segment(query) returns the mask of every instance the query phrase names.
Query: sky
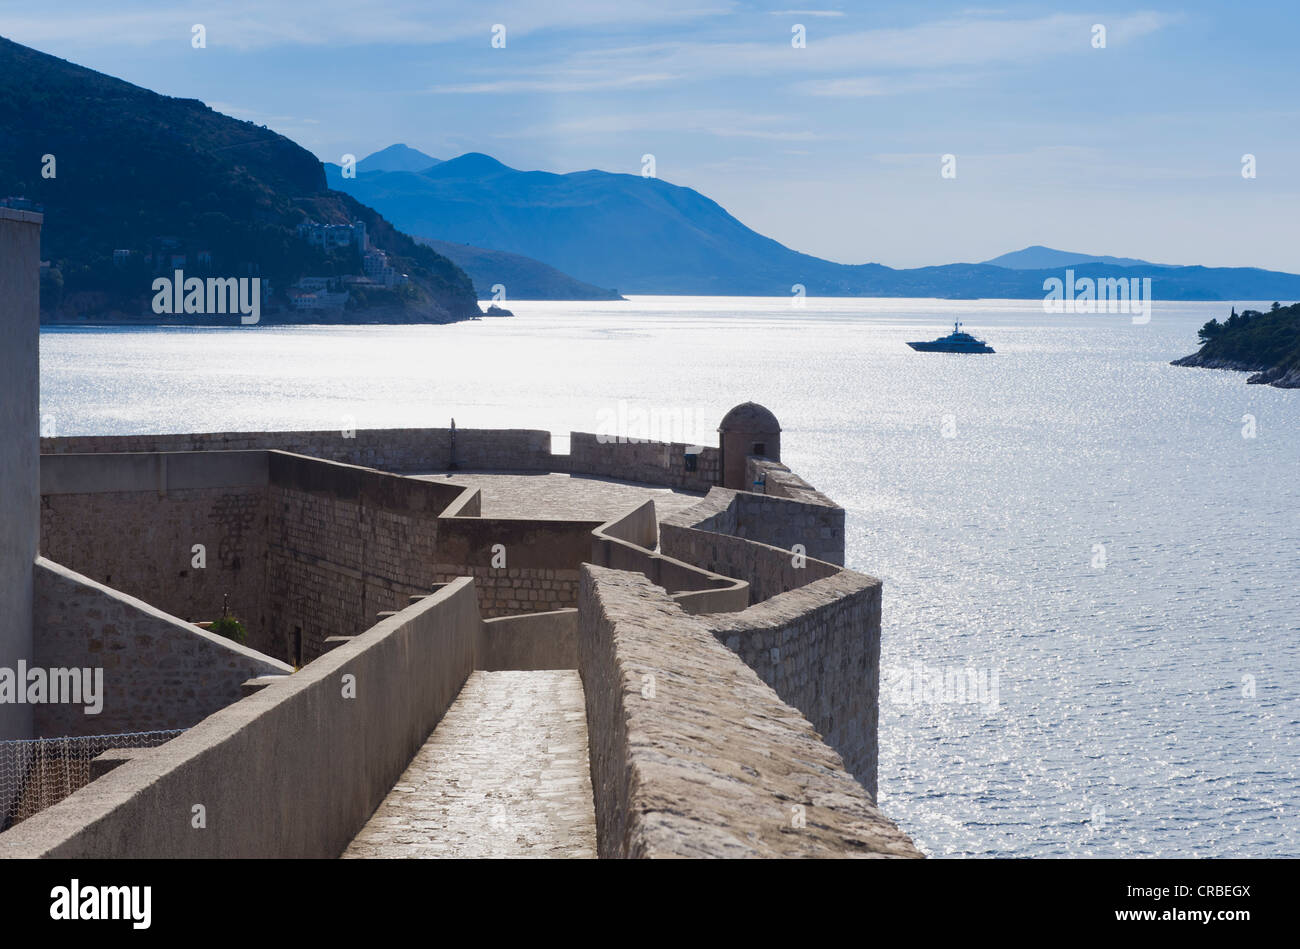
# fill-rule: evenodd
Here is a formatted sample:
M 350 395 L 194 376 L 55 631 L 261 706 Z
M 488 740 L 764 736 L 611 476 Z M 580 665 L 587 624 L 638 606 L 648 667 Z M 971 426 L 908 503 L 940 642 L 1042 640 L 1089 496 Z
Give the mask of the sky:
M 845 263 L 877 262 L 900 268 L 984 259 L 1032 244 L 1174 264 L 1256 266 L 1300 273 L 1300 242 L 1293 236 L 1300 203 L 1300 69 L 1295 54 L 1300 2 L 1086 4 L 776 0 L 560 0 L 446 3 L 411 0 L 258 0 L 142 2 L 135 0 L 0 1 L 0 35 L 168 95 L 197 98 L 225 113 L 269 126 L 330 162 L 402 142 L 442 159 L 480 150 L 515 168 L 563 172 L 595 168 L 638 175 L 650 154 L 659 178 L 703 192 L 747 225 L 797 250 Z M 206 47 L 193 47 L 193 25 L 204 25 Z M 1245 155 L 1254 155 L 1255 178 L 1242 176 Z

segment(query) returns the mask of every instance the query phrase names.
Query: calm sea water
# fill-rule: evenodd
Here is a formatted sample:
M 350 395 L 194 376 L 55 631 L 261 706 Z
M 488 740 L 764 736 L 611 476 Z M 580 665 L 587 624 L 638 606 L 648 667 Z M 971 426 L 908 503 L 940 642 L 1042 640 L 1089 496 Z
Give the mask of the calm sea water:
M 622 304 L 511 303 L 518 317 L 439 327 L 48 330 L 42 334 L 42 413 L 58 434 L 446 425 L 612 431 L 713 442 L 718 419 L 732 405 L 752 398 L 771 407 L 782 421 L 784 460 L 848 509 L 849 565 L 885 582 L 880 803 L 932 855 L 1300 856 L 1300 392 L 1246 385 L 1244 374 L 1170 367 L 1167 361 L 1195 350 L 1195 329 L 1228 304 L 1157 304 L 1151 323 L 1134 326 L 1128 316 L 1049 316 L 1033 301 L 811 300 L 796 310 L 787 299 L 638 298 Z M 914 354 L 903 342 L 943 335 L 957 318 L 995 346 L 996 356 Z M 926 687 L 948 673 L 949 689 Z

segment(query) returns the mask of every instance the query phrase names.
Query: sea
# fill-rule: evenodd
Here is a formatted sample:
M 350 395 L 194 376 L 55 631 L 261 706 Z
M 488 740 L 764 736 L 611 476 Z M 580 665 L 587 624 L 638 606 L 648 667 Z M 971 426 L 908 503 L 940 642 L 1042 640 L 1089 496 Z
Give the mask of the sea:
M 1196 330 L 1207 320 L 1272 302 L 1155 303 L 1148 322 L 1123 314 L 1048 314 L 1040 301 L 814 298 L 633 297 L 622 303 L 507 302 L 516 316 L 437 326 L 164 328 L 45 328 L 41 337 L 43 430 L 54 435 L 441 426 L 550 429 L 561 452 L 572 429 L 715 444 L 717 423 L 728 408 L 750 399 L 768 406 L 782 422 L 782 460 L 847 509 L 847 565 L 884 581 L 878 803 L 928 854 L 938 857 L 1300 857 L 1300 391 L 1245 384 L 1246 373 L 1169 366 L 1197 348 Z M 993 355 L 918 354 L 904 344 L 946 335 L 957 321 L 996 349 Z

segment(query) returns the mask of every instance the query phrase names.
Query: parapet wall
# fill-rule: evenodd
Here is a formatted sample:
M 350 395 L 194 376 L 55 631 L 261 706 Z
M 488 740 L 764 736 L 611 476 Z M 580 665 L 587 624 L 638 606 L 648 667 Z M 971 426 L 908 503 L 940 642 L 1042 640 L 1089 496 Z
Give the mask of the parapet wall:
M 688 490 L 707 491 L 719 480 L 719 450 L 713 447 L 599 436 L 591 433 L 571 432 L 570 439 L 569 471 L 575 474 L 591 474 Z M 696 455 L 696 471 L 687 470 L 687 453 Z
M 813 727 L 780 699 L 736 654 L 722 646 L 702 619 L 687 615 L 661 590 L 639 575 L 584 566 L 579 613 L 579 666 L 585 689 L 600 857 L 920 857 L 912 842 L 880 812 L 867 792 L 846 772 L 838 755 L 820 741 Z
M 775 596 L 738 613 L 712 614 L 701 617 L 707 627 L 783 699 L 802 713 L 844 761 L 847 768 L 875 798 L 878 785 L 878 710 L 881 604 L 881 581 L 844 569 L 831 576 Z
M 484 620 L 476 655 L 475 669 L 489 671 L 527 671 L 577 668 L 577 640 L 578 610 L 574 608 L 550 612 L 535 612 Z
M 448 708 L 472 670 L 480 621 L 471 580 L 461 579 L 405 609 L 307 667 L 218 712 L 166 744 L 141 754 L 59 803 L 0 835 L 0 858 L 337 858 L 373 813 Z M 195 828 L 196 805 L 202 807 L 205 827 Z
M 700 503 L 663 519 L 663 525 L 689 527 L 751 540 L 792 552 L 798 544 L 807 557 L 842 566 L 845 552 L 845 511 L 837 505 L 714 487 Z
M 195 433 L 191 434 L 139 434 L 115 436 L 72 436 L 41 439 L 41 454 L 86 453 L 127 453 L 274 450 L 395 472 L 446 471 L 452 459 L 450 428 L 376 429 L 340 430 L 324 431 Z M 537 470 L 554 470 L 550 433 L 538 430 L 457 429 L 455 435 L 455 459 L 461 469 Z
M 751 604 L 761 602 L 779 594 L 838 573 L 844 568 L 808 557 L 796 557 L 789 551 L 723 533 L 695 529 L 666 522 L 661 525 L 661 549 L 664 554 L 722 575 L 743 580 L 749 585 Z
M 433 565 L 438 558 L 438 513 L 462 493 L 462 487 L 399 477 L 360 467 L 275 452 L 269 454 L 268 512 L 268 591 L 272 629 L 278 644 L 277 653 L 308 661 L 320 655 L 329 636 L 355 636 L 374 624 L 378 612 L 404 609 L 411 596 L 428 593 L 435 581 Z
M 636 572 L 664 589 L 689 613 L 716 612 L 743 609 L 749 602 L 750 594 L 746 580 L 706 569 L 696 562 L 672 558 L 654 550 L 659 544 L 659 531 L 653 501 L 649 500 L 627 514 L 604 523 L 592 531 L 589 562 L 599 566 Z
M 42 558 L 36 562 L 36 628 L 34 666 L 45 669 L 103 669 L 102 711 L 87 715 L 84 705 L 49 703 L 35 706 L 36 737 L 59 737 L 187 728 L 242 698 L 241 685 L 251 677 L 291 674 L 293 668 L 234 642 L 185 623 L 136 599 Z
M 816 489 L 782 463 L 766 458 L 751 456 L 746 458 L 746 472 L 747 480 L 757 493 L 836 508 L 835 502 Z M 757 490 L 760 483 L 762 490 Z
M 528 520 L 472 517 L 445 517 L 440 520 L 437 553 L 432 568 L 435 581 L 442 582 L 458 576 L 474 576 L 480 597 L 480 609 L 487 618 L 530 612 L 548 612 L 577 606 L 578 567 L 589 555 L 591 532 L 600 522 L 537 518 Z
M 784 700 L 801 711 L 843 758 L 850 770 L 873 794 L 877 793 L 879 657 L 880 650 L 881 582 L 829 562 L 759 542 L 752 537 L 735 536 L 741 530 L 789 539 L 782 525 L 824 516 L 828 509 L 805 502 L 716 488 L 698 504 L 665 519 L 659 526 L 660 549 L 668 555 L 749 584 L 749 608 L 726 613 L 711 611 L 703 618 L 718 638 L 739 655 Z M 830 544 L 838 536 L 841 550 L 843 533 L 831 530 Z

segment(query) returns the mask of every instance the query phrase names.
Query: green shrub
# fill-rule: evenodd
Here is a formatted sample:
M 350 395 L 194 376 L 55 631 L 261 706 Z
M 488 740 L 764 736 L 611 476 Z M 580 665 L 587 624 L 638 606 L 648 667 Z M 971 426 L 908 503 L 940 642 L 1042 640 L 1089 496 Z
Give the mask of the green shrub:
M 209 631 L 241 643 L 246 641 L 247 633 L 243 624 L 235 616 L 226 615 L 212 623 Z

